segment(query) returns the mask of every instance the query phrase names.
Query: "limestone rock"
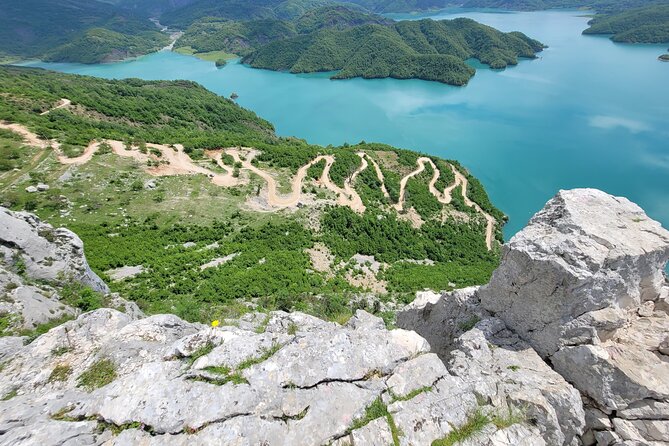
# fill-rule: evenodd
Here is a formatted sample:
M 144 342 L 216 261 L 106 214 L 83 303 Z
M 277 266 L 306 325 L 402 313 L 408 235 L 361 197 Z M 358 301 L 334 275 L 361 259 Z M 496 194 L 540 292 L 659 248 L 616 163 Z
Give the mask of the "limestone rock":
M 479 405 L 477 389 L 470 377 L 452 376 L 420 335 L 403 329 L 387 330 L 377 318 L 359 311 L 351 323 L 341 326 L 298 313 L 273 313 L 245 317 L 249 320 L 262 320 L 266 331 L 229 326 L 215 328 L 186 322 L 172 315 L 159 315 L 138 319 L 112 309 L 103 309 L 84 314 L 46 333 L 24 347 L 7 342 L 7 349 L 14 352 L 0 372 L 0 393 L 18 395 L 0 402 L 0 427 L 11 444 L 38 442 L 45 445 L 63 444 L 68 437 L 75 444 L 135 445 L 192 445 L 221 444 L 310 446 L 330 443 L 364 445 L 393 444 L 393 428 L 402 445 L 427 445 L 464 423 Z M 490 423 L 480 445 L 500 446 L 524 437 L 538 445 L 544 444 L 541 431 L 523 422 L 500 431 Z M 112 381 L 92 391 L 79 387 L 81 376 L 102 360 L 110 361 L 114 369 Z M 365 418 L 366 410 L 373 404 L 386 406 L 387 413 L 353 429 L 355 420 Z M 199 356 L 205 346 L 208 351 L 194 361 L 189 358 L 197 351 Z M 496 409 L 492 404 L 483 403 L 491 413 Z
M 15 265 L 19 258 L 24 266 L 26 275 L 33 279 L 60 282 L 64 280 L 75 280 L 97 291 L 108 293 L 110 288 L 88 267 L 83 250 L 83 243 L 77 235 L 67 229 L 61 228 L 56 229 L 40 220 L 32 214 L 21 212 L 16 212 L 0 207 L 0 245 L 8 247 L 10 252 L 5 252 L 5 265 Z
M 447 360 L 448 354 L 453 347 L 453 341 L 460 335 L 473 328 L 478 321 L 489 316 L 488 312 L 481 308 L 478 293 L 479 287 L 471 287 L 441 294 L 429 292 L 418 292 L 415 300 L 400 311 L 397 315 L 397 326 L 417 331 L 422 336 L 430 343 L 431 350 Z
M 669 258 L 669 233 L 657 222 L 651 219 L 636 205 L 624 198 L 611 196 L 595 189 L 578 189 L 560 192 L 538 213 L 530 220 L 529 225 L 511 239 L 503 248 L 503 262 L 494 273 L 490 283 L 480 291 L 480 299 L 485 308 L 505 321 L 508 326 L 529 342 L 543 356 L 551 355 L 563 346 L 572 343 L 570 339 L 580 332 L 594 342 L 598 331 L 608 327 L 594 327 L 586 321 L 580 321 L 586 313 L 608 308 L 637 309 L 643 302 L 658 300 L 664 282 L 663 269 Z

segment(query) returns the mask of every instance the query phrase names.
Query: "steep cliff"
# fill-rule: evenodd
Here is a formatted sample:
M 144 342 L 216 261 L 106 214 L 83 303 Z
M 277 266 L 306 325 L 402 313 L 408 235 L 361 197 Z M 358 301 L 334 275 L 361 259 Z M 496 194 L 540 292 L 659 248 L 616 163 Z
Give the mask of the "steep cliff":
M 585 413 L 586 428 L 580 441 L 586 445 L 654 445 L 669 444 L 669 329 L 668 304 L 669 288 L 664 271 L 669 255 L 669 233 L 627 199 L 608 195 L 598 190 L 580 189 L 560 192 L 526 226 L 503 247 L 502 261 L 488 285 L 454 292 L 443 296 L 423 295 L 398 317 L 400 326 L 414 329 L 428 340 L 435 350 L 449 363 L 458 362 L 457 346 L 461 339 L 478 330 L 486 332 L 491 320 L 498 321 L 525 342 L 556 372 L 581 392 Z M 457 338 L 462 331 L 462 323 L 467 320 L 478 321 L 475 329 Z M 555 441 L 550 444 L 573 444 Z M 519 372 L 526 366 L 519 363 Z

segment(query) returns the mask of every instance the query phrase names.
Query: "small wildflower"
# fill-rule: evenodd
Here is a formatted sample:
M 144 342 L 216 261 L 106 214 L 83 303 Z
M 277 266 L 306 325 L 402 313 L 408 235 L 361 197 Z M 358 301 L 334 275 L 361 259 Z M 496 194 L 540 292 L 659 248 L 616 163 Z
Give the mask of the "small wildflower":
M 220 320 L 215 320 L 211 322 L 211 326 L 215 328 L 216 327 L 218 327 L 220 322 L 218 321 Z

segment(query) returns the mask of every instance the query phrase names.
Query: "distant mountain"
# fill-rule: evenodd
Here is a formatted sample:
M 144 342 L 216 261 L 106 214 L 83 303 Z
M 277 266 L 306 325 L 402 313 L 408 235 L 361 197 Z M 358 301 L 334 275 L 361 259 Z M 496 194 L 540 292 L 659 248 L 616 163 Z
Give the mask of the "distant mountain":
M 293 19 L 301 15 L 308 10 L 335 3 L 329 0 L 223 0 L 199 0 L 187 6 L 164 14 L 160 17 L 161 23 L 172 26 L 184 28 L 205 17 L 214 17 L 235 20 L 278 19 Z
M 658 5 L 635 9 L 619 13 L 604 15 L 596 17 L 589 23 L 591 27 L 582 32 L 585 34 L 611 34 L 611 39 L 617 42 L 638 43 L 665 43 L 669 42 L 669 4 L 667 5 Z
M 450 5 L 454 5 L 454 1 L 446 0 L 303 0 L 197 0 L 184 7 L 167 12 L 161 16 L 161 22 L 167 24 L 184 28 L 189 25 L 205 17 L 214 17 L 235 20 L 248 20 L 272 18 L 277 19 L 291 20 L 301 16 L 308 11 L 324 6 L 333 5 L 343 5 L 349 9 L 356 8 L 363 9 L 367 12 L 379 13 L 404 12 L 443 8 Z
M 406 12 L 426 10 L 443 8 L 450 5 L 456 5 L 460 2 L 455 2 L 451 0 L 347 0 L 347 2 L 361 6 L 370 11 L 377 13 Z
M 615 12 L 656 4 L 668 4 L 669 0 L 466 0 L 459 5 L 468 8 L 494 8 L 514 10 L 539 10 L 555 8 L 586 8 L 593 9 L 599 12 Z
M 93 0 L 5 0 L 0 11 L 0 52 L 12 55 L 37 56 L 48 50 L 67 42 L 84 30 L 91 27 L 100 26 L 113 19 L 117 13 L 116 8 L 109 4 Z
M 469 19 L 435 21 L 427 19 L 418 21 L 401 21 L 391 26 L 375 25 L 363 25 L 343 30 L 324 29 L 318 32 L 273 42 L 246 56 L 243 61 L 254 67 L 295 72 L 340 71 L 332 77 L 338 79 L 358 77 L 369 78 L 384 78 L 388 77 L 401 79 L 414 78 L 437 81 L 455 85 L 465 85 L 476 71 L 464 62 L 468 58 L 476 58 L 495 69 L 517 64 L 518 57 L 532 58 L 544 48 L 542 44 L 518 32 L 504 33 Z

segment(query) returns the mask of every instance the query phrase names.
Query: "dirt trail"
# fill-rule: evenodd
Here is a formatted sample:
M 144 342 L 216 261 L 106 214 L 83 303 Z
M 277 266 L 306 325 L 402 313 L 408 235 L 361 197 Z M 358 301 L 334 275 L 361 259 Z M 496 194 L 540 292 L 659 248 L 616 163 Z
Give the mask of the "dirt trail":
M 279 208 L 293 207 L 298 205 L 301 198 L 303 183 L 311 166 L 324 160 L 325 164 L 322 174 L 318 181 L 323 186 L 337 195 L 337 203 L 342 206 L 347 206 L 357 212 L 364 213 L 365 207 L 361 198 L 354 188 L 354 183 L 358 175 L 372 164 L 379 179 L 384 196 L 389 197 L 382 172 L 378 164 L 365 152 L 357 152 L 362 163 L 351 176 L 345 180 L 343 189 L 333 183 L 330 177 L 330 170 L 335 161 L 334 155 L 320 155 L 298 169 L 291 181 L 291 191 L 288 195 L 278 193 L 278 182 L 271 174 L 253 165 L 251 161 L 260 152 L 249 148 L 236 148 L 209 150 L 204 153 L 215 161 L 226 173 L 218 173 L 199 165 L 195 164 L 179 143 L 172 146 L 147 143 L 147 147 L 160 151 L 161 157 L 151 154 L 145 154 L 135 149 L 128 150 L 123 142 L 112 140 L 92 141 L 79 157 L 69 158 L 60 153 L 59 143 L 42 139 L 20 124 L 0 123 L 0 127 L 21 135 L 27 144 L 44 149 L 52 146 L 58 154 L 58 161 L 65 165 L 79 165 L 87 163 L 100 148 L 103 143 L 108 144 L 116 155 L 131 158 L 146 166 L 147 173 L 156 176 L 190 175 L 203 174 L 210 178 L 215 185 L 229 187 L 239 185 L 241 181 L 233 176 L 234 169 L 222 162 L 222 154 L 227 153 L 245 169 L 250 171 L 261 177 L 267 184 L 269 206 Z M 429 157 L 419 157 L 417 161 L 417 168 L 401 179 L 399 199 L 393 207 L 398 211 L 403 211 L 407 184 L 410 179 L 417 176 L 423 172 L 427 163 L 433 168 L 433 175 L 428 185 L 430 193 L 442 204 L 451 204 L 453 190 L 459 186 L 465 205 L 474 209 L 484 217 L 487 223 L 486 232 L 486 246 L 492 250 L 495 220 L 476 203 L 467 197 L 468 179 L 452 165 L 450 166 L 456 180 L 441 192 L 435 186 L 440 176 L 440 171 Z M 158 162 L 156 166 L 147 167 L 149 161 Z M 241 157 L 242 151 L 246 153 L 245 159 Z
M 358 174 L 364 170 L 362 165 L 355 171 L 349 179 L 345 180 L 343 189 L 338 186 L 331 181 L 329 173 L 335 159 L 333 155 L 326 155 L 326 164 L 321 177 L 319 180 L 326 188 L 337 194 L 337 203 L 342 206 L 348 206 L 353 210 L 357 212 L 363 213 L 366 209 L 359 194 L 355 191 L 351 185 L 352 182 Z
M 300 168 L 291 181 L 291 192 L 286 195 L 278 193 L 278 183 L 274 177 L 265 171 L 253 165 L 251 162 L 258 152 L 252 149 L 244 149 L 248 150 L 246 158 L 242 159 L 240 149 L 229 149 L 225 151 L 232 156 L 236 162 L 241 163 L 242 167 L 261 177 L 266 182 L 268 192 L 267 203 L 272 207 L 284 208 L 297 206 L 301 198 L 303 181 L 306 177 L 309 168 L 323 160 L 325 161 L 325 167 L 319 181 L 322 185 L 336 194 L 337 198 L 338 204 L 351 207 L 354 211 L 363 212 L 365 208 L 359 196 L 352 188 L 349 183 L 344 189 L 340 188 L 331 181 L 329 177 L 329 170 L 335 160 L 334 156 L 330 155 L 322 155 L 318 156 Z
M 435 185 L 440 176 L 440 172 L 432 160 L 426 157 L 417 158 L 417 163 L 418 167 L 413 171 L 401 179 L 400 186 L 400 194 L 398 202 L 394 206 L 396 210 L 402 211 L 404 207 L 406 185 L 408 180 L 422 173 L 425 169 L 425 164 L 430 164 L 433 169 L 433 175 L 428 185 L 430 193 L 442 204 L 450 204 L 452 200 L 452 193 L 455 188 L 461 185 L 461 192 L 465 205 L 474 209 L 484 217 L 487 223 L 486 228 L 486 245 L 489 251 L 492 249 L 492 245 L 496 220 L 482 209 L 479 205 L 470 199 L 467 195 L 468 179 L 452 165 L 450 166 L 456 180 L 441 192 L 436 189 Z
M 440 173 L 436 166 L 430 158 L 424 157 L 417 158 L 417 168 L 401 179 L 400 184 L 400 190 L 398 202 L 394 206 L 397 211 L 402 211 L 404 206 L 406 187 L 408 180 L 421 174 L 425 169 L 425 164 L 429 163 L 433 169 L 434 174 L 428 186 L 431 193 L 441 202 L 445 204 L 449 204 L 450 199 L 445 198 L 443 194 L 436 190 L 435 185 L 440 175 Z
M 45 115 L 49 113 L 54 110 L 62 108 L 68 107 L 71 105 L 71 101 L 69 99 L 63 98 L 62 98 L 55 107 L 52 108 L 44 112 L 40 113 L 40 115 Z
M 59 144 L 55 142 L 44 140 L 34 133 L 29 130 L 24 126 L 20 124 L 0 122 L 0 128 L 11 131 L 21 136 L 26 144 L 43 149 L 53 146 L 58 146 Z
M 384 176 L 377 162 L 364 152 L 358 152 L 358 156 L 362 157 L 367 158 L 374 168 L 377 178 L 381 184 L 380 188 L 385 198 L 389 199 L 390 196 L 385 185 L 385 181 Z
M 467 193 L 468 181 L 466 177 L 453 166 L 451 165 L 452 170 L 455 176 L 455 188 L 458 184 L 462 185 L 462 195 L 465 205 L 473 208 L 478 212 L 483 215 L 487 222 L 486 231 L 486 245 L 489 251 L 492 249 L 492 245 L 494 233 L 494 228 L 496 221 L 491 215 L 487 213 L 475 202 L 468 198 Z
M 205 151 L 205 155 L 212 159 L 216 161 L 218 166 L 225 170 L 227 172 L 223 174 L 218 173 L 212 180 L 213 183 L 219 186 L 226 187 L 231 187 L 236 186 L 244 182 L 238 178 L 234 178 L 234 168 L 225 164 L 222 160 L 223 150 L 218 149 L 216 150 L 209 150 Z

